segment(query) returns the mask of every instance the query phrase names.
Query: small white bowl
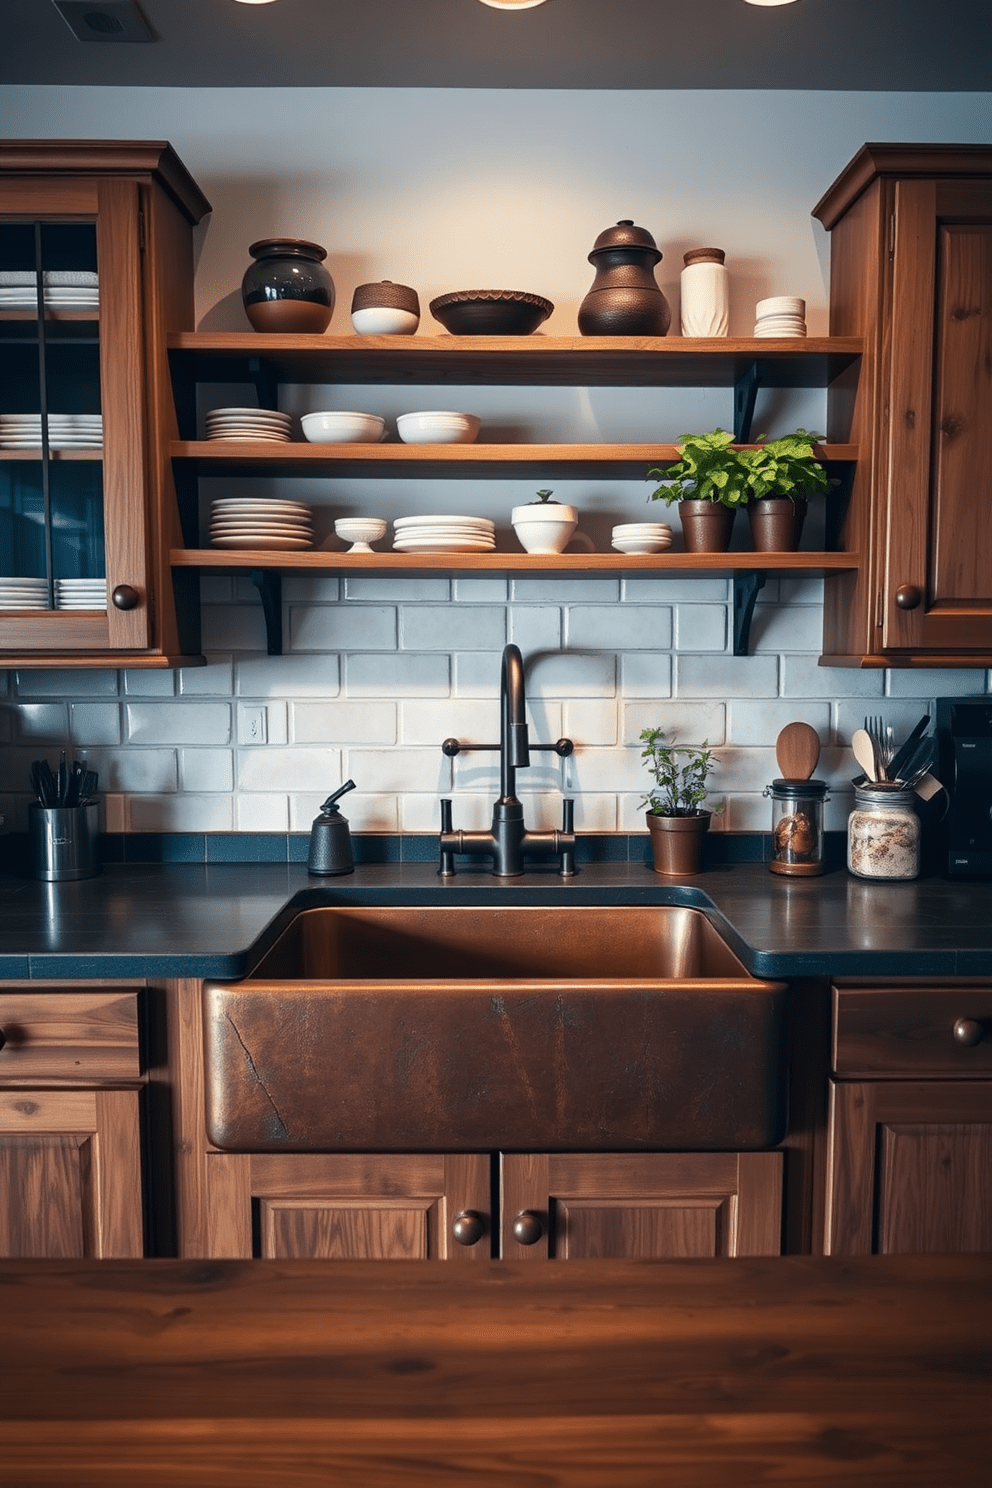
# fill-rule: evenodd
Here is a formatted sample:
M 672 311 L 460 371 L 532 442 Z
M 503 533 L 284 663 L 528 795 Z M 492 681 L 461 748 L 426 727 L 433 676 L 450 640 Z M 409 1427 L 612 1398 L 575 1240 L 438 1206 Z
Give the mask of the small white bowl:
M 357 333 L 366 335 L 389 334 L 401 334 L 412 335 L 419 327 L 419 316 L 410 311 L 388 306 L 373 306 L 361 309 L 353 309 L 351 313 L 353 328 Z
M 385 431 L 385 419 L 379 415 L 349 411 L 322 411 L 301 415 L 301 424 L 306 440 L 316 443 L 380 443 Z
M 397 430 L 402 441 L 409 444 L 473 443 L 477 437 L 481 423 L 480 417 L 473 414 L 448 411 L 418 411 L 397 416 Z
M 634 535 L 626 536 L 613 534 L 612 545 L 615 550 L 631 555 L 640 554 L 646 555 L 660 552 L 672 546 L 672 536 L 640 536 Z
M 782 314 L 803 317 L 807 308 L 804 298 L 792 296 L 778 296 L 764 299 L 757 302 L 755 308 L 756 319 L 762 319 L 768 316 Z
M 348 551 L 353 552 L 372 552 L 371 543 L 380 540 L 386 534 L 387 524 L 385 519 L 362 517 L 336 519 L 334 523 L 334 531 L 339 538 L 352 544 Z

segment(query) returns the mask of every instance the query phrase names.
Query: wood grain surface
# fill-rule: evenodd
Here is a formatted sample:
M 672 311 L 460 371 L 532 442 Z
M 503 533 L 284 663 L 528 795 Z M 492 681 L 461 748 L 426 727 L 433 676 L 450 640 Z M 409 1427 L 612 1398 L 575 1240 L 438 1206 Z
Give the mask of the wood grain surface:
M 992 1372 L 992 1258 L 944 1257 L 787 1258 L 654 1263 L 568 1262 L 527 1269 L 507 1262 L 446 1269 L 414 1263 L 206 1262 L 7 1263 L 1 1271 L 5 1344 L 0 1361 L 1 1483 L 5 1485 L 280 1485 L 400 1485 L 406 1488 L 474 1480 L 491 1484 L 694 1488 L 734 1480 L 743 1484 L 979 1485 L 989 1482 L 985 1425 Z

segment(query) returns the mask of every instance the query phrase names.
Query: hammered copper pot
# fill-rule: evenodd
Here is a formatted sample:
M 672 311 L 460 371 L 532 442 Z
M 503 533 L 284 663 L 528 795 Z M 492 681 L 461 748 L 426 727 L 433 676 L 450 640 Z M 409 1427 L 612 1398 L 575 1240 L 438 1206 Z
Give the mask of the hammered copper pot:
M 654 268 L 663 256 L 650 233 L 629 220 L 623 220 L 599 234 L 588 258 L 597 270 L 593 285 L 581 303 L 578 315 L 578 324 L 581 335 L 636 335 L 661 337 L 667 334 L 671 320 L 671 310 L 654 277 Z

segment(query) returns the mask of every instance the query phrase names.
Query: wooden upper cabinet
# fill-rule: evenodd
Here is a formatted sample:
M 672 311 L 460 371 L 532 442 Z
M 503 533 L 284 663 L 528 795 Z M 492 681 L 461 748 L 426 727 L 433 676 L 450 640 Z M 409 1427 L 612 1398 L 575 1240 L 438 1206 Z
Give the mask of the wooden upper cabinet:
M 813 212 L 831 232 L 831 334 L 865 336 L 865 355 L 857 388 L 841 383 L 831 389 L 828 408 L 829 438 L 858 440 L 862 455 L 839 534 L 839 546 L 862 553 L 861 573 L 827 579 L 824 650 L 828 660 L 847 665 L 989 665 L 992 660 L 992 526 L 986 496 L 992 476 L 992 154 L 990 146 L 937 146 L 866 145 Z
M 192 228 L 210 208 L 168 145 L 160 143 L 16 142 L 0 144 L 0 580 L 33 581 L 29 604 L 13 609 L 6 595 L 0 615 L 0 663 L 7 666 L 96 665 L 171 665 L 199 651 L 195 581 L 181 574 L 175 586 L 168 557 L 183 528 L 167 448 L 176 433 L 166 337 L 194 324 Z M 105 579 L 105 606 L 83 609 L 64 580 Z M 69 416 L 89 416 L 88 428 L 68 427 Z

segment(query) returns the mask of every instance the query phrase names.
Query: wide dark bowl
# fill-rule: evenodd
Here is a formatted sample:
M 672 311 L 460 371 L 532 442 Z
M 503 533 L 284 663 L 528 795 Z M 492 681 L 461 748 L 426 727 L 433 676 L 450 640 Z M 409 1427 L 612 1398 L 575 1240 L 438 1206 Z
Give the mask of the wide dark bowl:
M 554 310 L 553 303 L 538 295 L 525 292 L 498 290 L 466 290 L 446 293 L 431 300 L 429 306 L 432 315 L 449 333 L 457 335 L 527 335 L 533 333 Z

